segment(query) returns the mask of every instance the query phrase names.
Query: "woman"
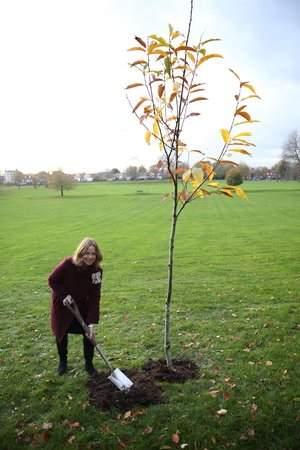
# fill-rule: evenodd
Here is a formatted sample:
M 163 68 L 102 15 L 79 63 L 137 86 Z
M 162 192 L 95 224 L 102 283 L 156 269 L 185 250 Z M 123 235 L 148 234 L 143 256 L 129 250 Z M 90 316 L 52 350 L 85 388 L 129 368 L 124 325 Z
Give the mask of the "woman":
M 52 290 L 51 325 L 52 331 L 56 338 L 56 343 L 59 357 L 58 374 L 63 375 L 67 370 L 68 338 L 68 333 L 83 334 L 83 350 L 85 361 L 85 369 L 91 376 L 97 372 L 93 366 L 94 346 L 85 334 L 83 329 L 70 310 L 64 305 L 63 301 L 71 302 L 74 299 L 85 322 L 89 327 L 90 333 L 90 337 L 94 336 L 93 325 L 99 322 L 99 311 L 101 290 L 102 274 L 101 262 L 103 258 L 100 250 L 95 240 L 90 238 L 85 238 L 79 245 L 72 257 L 67 257 L 53 270 L 48 279 L 48 283 Z

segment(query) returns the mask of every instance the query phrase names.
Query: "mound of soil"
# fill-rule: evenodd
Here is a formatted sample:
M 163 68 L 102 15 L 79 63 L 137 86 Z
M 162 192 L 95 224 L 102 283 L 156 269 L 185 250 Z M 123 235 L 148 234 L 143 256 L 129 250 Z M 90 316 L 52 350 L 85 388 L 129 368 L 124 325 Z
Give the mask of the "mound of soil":
M 144 372 L 134 369 L 127 370 L 121 369 L 134 383 L 132 387 L 127 391 L 121 391 L 106 377 L 110 374 L 101 372 L 89 378 L 87 384 L 89 392 L 89 400 L 92 405 L 102 410 L 107 410 L 115 407 L 122 411 L 126 411 L 135 406 L 161 403 L 163 400 L 161 388 L 155 384 L 152 378 Z
M 183 383 L 190 379 L 197 378 L 199 375 L 199 369 L 197 365 L 192 361 L 187 359 L 177 359 L 173 360 L 173 365 L 174 369 L 170 370 L 167 366 L 165 360 L 161 359 L 159 360 L 150 360 L 143 365 L 143 371 L 149 376 L 155 380 L 171 382 L 179 383 Z

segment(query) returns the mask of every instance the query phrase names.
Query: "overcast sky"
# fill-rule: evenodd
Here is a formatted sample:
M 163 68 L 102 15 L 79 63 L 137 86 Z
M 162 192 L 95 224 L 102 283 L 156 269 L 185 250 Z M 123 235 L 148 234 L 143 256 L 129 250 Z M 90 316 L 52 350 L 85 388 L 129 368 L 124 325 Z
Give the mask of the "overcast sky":
M 133 57 L 126 48 L 134 46 L 134 35 L 145 37 L 152 33 L 167 35 L 169 23 L 184 33 L 187 27 L 190 0 L 1 0 L 0 8 L 0 169 L 18 169 L 24 172 L 61 169 L 67 172 L 95 172 L 116 167 L 121 170 L 130 165 L 149 165 L 157 160 L 159 153 L 155 147 L 144 143 L 144 131 L 130 111 L 124 88 L 132 79 L 132 73 L 127 64 Z M 192 144 L 209 152 L 221 144 L 217 128 L 229 126 L 230 118 L 228 103 L 232 95 L 227 66 L 238 72 L 243 80 L 252 82 L 263 100 L 252 104 L 250 110 L 253 116 L 262 122 L 252 127 L 256 149 L 254 155 L 243 159 L 249 166 L 272 165 L 280 159 L 282 144 L 293 129 L 300 129 L 300 67 L 299 56 L 300 30 L 300 0 L 195 0 L 191 43 L 196 43 L 201 35 L 222 38 L 210 50 L 224 55 L 224 60 L 207 62 L 208 90 L 210 101 L 187 138 Z

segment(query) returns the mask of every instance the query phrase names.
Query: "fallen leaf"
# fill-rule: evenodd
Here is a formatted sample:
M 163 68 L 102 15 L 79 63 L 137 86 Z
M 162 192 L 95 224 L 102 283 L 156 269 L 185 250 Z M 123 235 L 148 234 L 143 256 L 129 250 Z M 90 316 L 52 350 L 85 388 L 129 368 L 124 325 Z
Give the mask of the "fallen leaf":
M 252 428 L 248 429 L 247 432 L 248 436 L 252 437 L 255 436 L 255 430 Z
M 42 428 L 44 430 L 49 430 L 53 428 L 53 424 L 49 422 L 50 423 L 43 423 Z
M 71 422 L 69 423 L 69 427 L 72 429 L 80 428 L 80 422 L 76 421 L 75 422 Z
M 267 362 L 266 360 L 266 366 L 272 366 L 273 362 L 272 364 L 272 361 L 268 360 Z
M 225 416 L 227 414 L 227 410 L 222 408 L 221 409 L 217 411 L 217 415 L 220 416 Z
M 178 444 L 180 441 L 179 431 L 175 431 L 177 432 L 171 435 L 173 436 L 171 438 L 173 443 Z
M 70 443 L 73 443 L 76 438 L 76 437 L 77 436 L 73 435 L 69 437 L 68 442 L 68 443 L 72 444 Z
M 130 410 L 126 412 L 125 411 L 125 415 L 124 413 L 123 419 L 125 419 L 125 420 L 131 417 L 132 416 L 132 412 Z
M 143 433 L 144 435 L 151 434 L 153 430 L 153 428 L 149 426 L 148 426 L 144 429 Z
M 208 392 L 209 394 L 210 395 L 214 398 L 218 396 L 217 395 L 221 392 L 220 389 L 213 389 Z
M 224 392 L 223 396 L 224 400 L 229 400 L 230 396 L 230 393 L 226 392 Z

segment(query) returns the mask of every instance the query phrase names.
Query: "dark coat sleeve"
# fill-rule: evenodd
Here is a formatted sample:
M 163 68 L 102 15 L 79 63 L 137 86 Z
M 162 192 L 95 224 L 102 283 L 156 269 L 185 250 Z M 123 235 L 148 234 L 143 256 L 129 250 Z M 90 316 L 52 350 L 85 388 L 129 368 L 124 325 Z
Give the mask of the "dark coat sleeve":
M 58 264 L 49 276 L 48 279 L 48 283 L 52 290 L 55 295 L 54 296 L 55 299 L 61 301 L 69 294 L 64 281 L 70 264 L 68 259 L 64 259 L 60 264 Z
M 89 324 L 95 324 L 99 322 L 100 312 L 101 289 L 102 283 L 103 273 L 103 269 L 101 267 L 99 270 L 100 274 L 100 278 L 99 282 L 96 283 L 91 286 L 89 294 L 89 306 L 86 320 L 88 325 Z

